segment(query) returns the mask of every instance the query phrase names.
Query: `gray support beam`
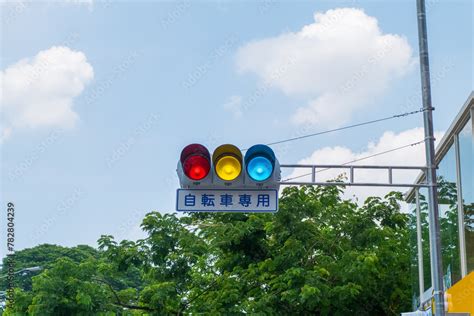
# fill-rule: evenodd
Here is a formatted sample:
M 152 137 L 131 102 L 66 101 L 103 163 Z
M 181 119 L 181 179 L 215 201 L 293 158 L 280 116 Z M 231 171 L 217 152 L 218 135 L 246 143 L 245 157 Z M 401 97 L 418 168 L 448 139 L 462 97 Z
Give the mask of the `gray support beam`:
M 457 197 L 458 219 L 459 246 L 460 254 L 460 260 L 461 274 L 464 278 L 467 274 L 467 266 L 466 245 L 465 232 L 464 213 L 462 189 L 461 172 L 460 157 L 459 138 L 457 134 L 454 137 L 455 152 L 456 170 L 456 179 Z
M 424 283 L 424 266 L 423 257 L 422 238 L 421 215 L 421 211 L 419 195 L 419 189 L 415 189 L 416 203 L 416 208 L 417 240 L 418 267 L 419 285 L 419 297 L 425 292 Z
M 286 179 L 279 182 L 280 185 L 306 185 L 329 186 L 358 186 L 381 187 L 427 187 L 428 183 L 393 183 L 393 173 L 397 170 L 411 170 L 409 171 L 419 170 L 425 173 L 428 167 L 424 166 L 398 166 L 364 165 L 349 165 L 345 164 L 341 165 L 322 165 L 300 164 L 281 164 L 280 168 L 284 169 L 303 170 L 307 170 L 308 172 L 301 175 Z M 360 169 L 387 170 L 388 174 L 388 180 L 385 182 L 356 182 L 355 169 Z M 343 182 L 334 182 L 316 181 L 316 173 L 329 170 L 339 170 L 344 169 L 349 171 L 349 181 Z M 311 176 L 311 180 L 301 180 L 295 181 L 293 180 Z
M 434 135 L 432 111 L 430 76 L 427 34 L 425 0 L 417 0 L 417 14 L 421 81 L 423 107 L 426 159 L 427 167 L 426 178 L 428 186 L 428 200 L 430 224 L 430 254 L 432 283 L 434 292 L 433 294 L 435 302 L 435 316 L 445 316 L 443 277 L 440 228 L 438 205 L 437 179 L 436 174 Z

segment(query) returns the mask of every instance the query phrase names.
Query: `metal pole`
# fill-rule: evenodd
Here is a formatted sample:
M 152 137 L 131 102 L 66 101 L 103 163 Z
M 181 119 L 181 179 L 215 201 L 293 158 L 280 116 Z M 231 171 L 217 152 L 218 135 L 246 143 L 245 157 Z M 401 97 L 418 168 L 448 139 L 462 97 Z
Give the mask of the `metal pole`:
M 442 259 L 439 217 L 437 184 L 434 141 L 431 94 L 427 34 L 425 4 L 425 0 L 417 0 L 417 9 L 418 31 L 422 95 L 423 104 L 426 159 L 427 167 L 426 178 L 428 186 L 429 225 L 430 245 L 431 273 L 435 304 L 434 308 L 436 316 L 445 316 Z
M 416 213 L 417 235 L 417 242 L 418 264 L 419 287 L 419 293 L 420 301 L 421 304 L 421 298 L 425 290 L 424 285 L 424 264 L 423 259 L 422 236 L 421 213 L 420 199 L 419 196 L 419 188 L 415 189 L 416 203 Z
M 459 248 L 460 254 L 461 277 L 464 278 L 467 274 L 467 265 L 466 246 L 465 233 L 464 216 L 463 197 L 462 188 L 461 173 L 459 140 L 459 136 L 457 133 L 454 137 L 455 153 L 456 159 L 456 176 L 457 198 L 458 222 Z

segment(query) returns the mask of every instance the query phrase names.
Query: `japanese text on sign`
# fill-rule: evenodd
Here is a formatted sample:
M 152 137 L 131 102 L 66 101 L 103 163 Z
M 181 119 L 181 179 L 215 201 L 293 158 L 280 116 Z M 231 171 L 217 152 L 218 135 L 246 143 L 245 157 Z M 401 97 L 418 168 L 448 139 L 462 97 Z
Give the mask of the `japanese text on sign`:
M 210 212 L 214 211 L 227 212 L 276 212 L 278 208 L 278 192 L 275 190 L 223 190 L 179 189 L 177 193 L 177 211 L 206 211 Z

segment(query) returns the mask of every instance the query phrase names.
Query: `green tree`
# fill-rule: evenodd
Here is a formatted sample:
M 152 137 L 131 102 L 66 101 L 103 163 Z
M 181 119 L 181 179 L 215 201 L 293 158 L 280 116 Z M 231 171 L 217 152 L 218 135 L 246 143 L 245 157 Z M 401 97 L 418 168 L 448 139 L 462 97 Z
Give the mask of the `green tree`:
M 207 259 L 214 263 L 207 269 L 206 274 L 213 275 L 212 282 L 207 281 L 205 289 L 190 289 L 190 302 L 184 310 L 188 312 L 229 313 L 292 314 L 345 315 L 351 314 L 370 315 L 394 315 L 409 307 L 410 297 L 410 281 L 407 277 L 409 269 L 408 217 L 400 212 L 398 201 L 402 198 L 398 193 L 389 194 L 385 200 L 370 197 L 362 207 L 341 198 L 341 189 L 334 187 L 292 187 L 284 190 L 280 202 L 280 210 L 276 215 L 249 214 L 193 214 L 183 220 L 196 227 L 198 234 L 209 245 L 210 253 Z
M 48 244 L 44 244 L 31 248 L 25 249 L 15 252 L 15 272 L 25 268 L 34 267 L 49 268 L 57 259 L 65 257 L 68 258 L 77 263 L 89 258 L 96 258 L 100 255 L 97 250 L 87 245 L 80 245 L 71 248 Z M 31 291 L 32 287 L 32 276 L 39 274 L 40 270 L 36 272 L 30 272 L 16 276 L 16 286 L 26 291 Z M 7 273 L 8 265 L 4 257 L 1 274 L 6 275 Z M 6 278 L 2 279 L 0 284 L 1 288 L 6 288 Z
M 7 313 L 29 313 L 33 315 L 130 315 L 245 314 L 296 315 L 301 314 L 324 315 L 395 315 L 410 308 L 411 296 L 410 274 L 409 216 L 400 212 L 401 193 L 392 193 L 383 198 L 370 197 L 361 206 L 342 198 L 342 189 L 335 187 L 288 187 L 282 193 L 279 212 L 275 214 L 193 213 L 180 216 L 155 212 L 148 213 L 141 225 L 148 237 L 135 241 L 115 241 L 112 236 L 101 236 L 97 256 L 90 256 L 77 262 L 69 258 L 58 258 L 38 276 L 33 277 L 32 289 L 18 290 L 16 309 Z

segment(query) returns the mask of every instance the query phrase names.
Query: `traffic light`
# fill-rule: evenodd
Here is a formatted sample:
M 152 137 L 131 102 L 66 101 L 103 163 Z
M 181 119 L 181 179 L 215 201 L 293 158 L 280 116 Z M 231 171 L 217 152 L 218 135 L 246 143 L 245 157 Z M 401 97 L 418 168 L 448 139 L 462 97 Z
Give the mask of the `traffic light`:
M 252 146 L 246 151 L 244 156 L 239 148 L 230 144 L 225 144 L 217 147 L 212 154 L 212 158 L 207 148 L 200 144 L 190 144 L 182 150 L 177 170 L 181 188 L 192 189 L 217 189 L 221 188 L 230 189 L 240 189 L 244 188 L 259 189 L 278 189 L 281 178 L 279 163 L 273 151 L 270 147 L 261 144 Z
M 207 177 L 209 173 L 211 164 L 209 151 L 203 145 L 197 144 L 190 144 L 183 149 L 181 153 L 180 160 L 180 166 L 182 167 L 182 171 L 187 178 L 193 181 L 198 181 L 202 180 Z
M 242 167 L 242 153 L 236 146 L 227 144 L 217 147 L 213 154 L 212 159 L 216 175 L 223 181 L 232 181 L 236 179 L 241 175 Z
M 245 155 L 245 160 L 246 170 L 248 175 L 251 180 L 260 183 L 268 180 L 273 174 L 275 166 L 275 156 L 273 150 L 269 147 L 265 145 L 255 145 L 248 149 Z

